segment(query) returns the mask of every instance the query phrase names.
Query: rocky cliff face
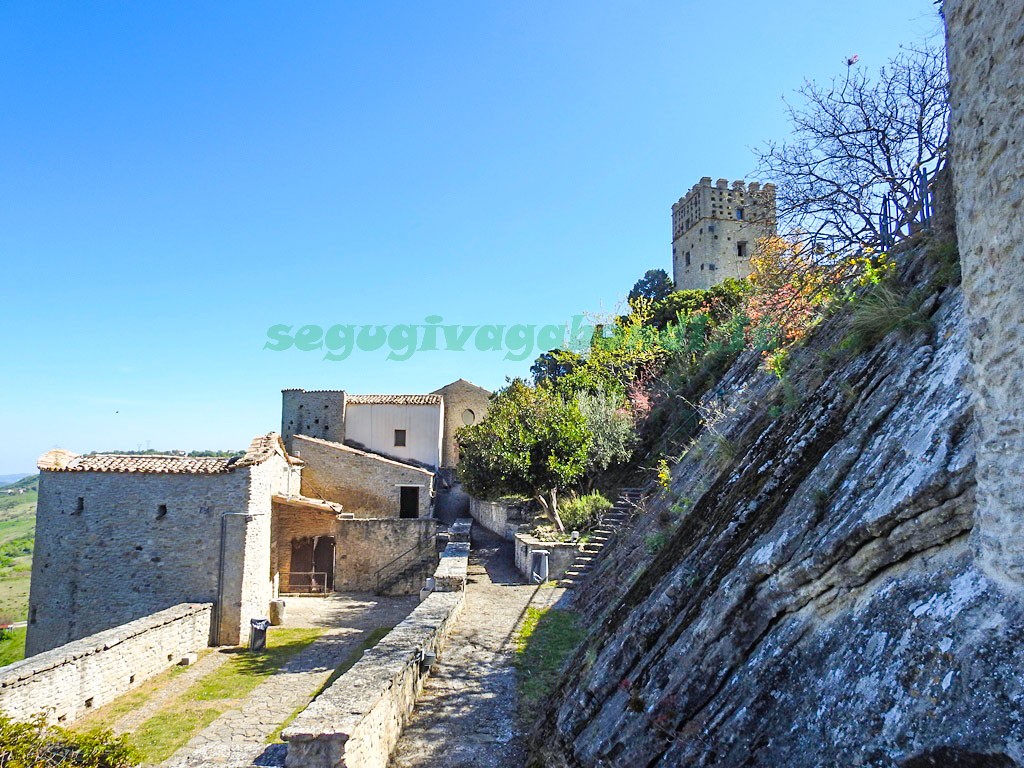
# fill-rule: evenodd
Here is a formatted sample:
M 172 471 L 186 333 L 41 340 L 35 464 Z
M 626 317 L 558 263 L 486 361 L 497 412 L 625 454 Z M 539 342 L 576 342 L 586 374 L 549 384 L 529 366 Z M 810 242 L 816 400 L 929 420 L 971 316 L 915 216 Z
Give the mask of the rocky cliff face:
M 934 288 L 935 265 L 922 246 L 904 256 L 903 281 L 926 294 L 915 333 L 894 332 L 859 354 L 836 352 L 849 330 L 849 314 L 838 314 L 823 324 L 782 382 L 758 368 L 757 358 L 742 358 L 702 403 L 706 426 L 674 471 L 671 491 L 658 493 L 632 535 L 606 550 L 592 580 L 575 600 L 595 628 L 585 647 L 576 655 L 536 734 L 534 764 L 549 766 L 627 766 L 1024 765 L 1024 610 L 974 565 L 969 544 L 974 512 L 974 438 L 962 302 L 958 287 Z

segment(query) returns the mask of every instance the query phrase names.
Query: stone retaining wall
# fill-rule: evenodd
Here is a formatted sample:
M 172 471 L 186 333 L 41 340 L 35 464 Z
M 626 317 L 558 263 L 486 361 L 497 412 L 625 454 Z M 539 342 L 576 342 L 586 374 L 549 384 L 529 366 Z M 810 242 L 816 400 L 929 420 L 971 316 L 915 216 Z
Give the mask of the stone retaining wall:
M 42 713 L 52 722 L 68 723 L 83 715 L 90 709 L 100 707 L 178 662 L 183 656 L 208 646 L 211 632 L 212 603 L 184 603 L 123 625 L 81 639 L 0 668 L 0 710 L 17 720 L 27 720 Z
M 557 580 L 562 578 L 575 561 L 579 553 L 578 545 L 569 543 L 544 541 L 527 534 L 515 534 L 514 538 L 515 556 L 516 567 L 526 578 L 530 578 L 531 555 L 534 550 L 543 550 L 549 552 L 549 579 Z
M 501 502 L 490 502 L 470 497 L 470 514 L 475 521 L 488 530 L 508 540 L 513 540 L 522 512 L 518 507 Z
M 385 768 L 420 693 L 428 671 L 422 662 L 423 656 L 440 655 L 464 605 L 468 544 L 452 543 L 445 549 L 436 576 L 439 586 L 411 614 L 307 707 L 281 735 L 288 744 L 286 766 L 294 768 Z

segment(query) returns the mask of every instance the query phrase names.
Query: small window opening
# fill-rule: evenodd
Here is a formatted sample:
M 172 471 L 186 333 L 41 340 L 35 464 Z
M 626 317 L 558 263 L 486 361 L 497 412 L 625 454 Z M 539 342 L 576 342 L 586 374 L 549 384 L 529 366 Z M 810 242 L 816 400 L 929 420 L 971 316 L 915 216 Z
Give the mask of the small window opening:
M 33 606 L 30 610 L 30 614 L 29 623 L 33 625 L 37 623 L 37 607 Z
M 738 258 L 742 259 L 746 259 L 748 257 L 747 242 L 745 241 L 741 241 L 737 243 L 737 254 Z
M 744 218 L 744 208 L 740 207 L 736 209 L 736 219 L 739 220 L 743 220 Z
M 85 708 L 92 708 L 94 704 L 94 697 L 89 697 L 91 698 L 86 699 L 84 703 Z
M 135 683 L 136 677 L 134 674 L 129 676 L 129 683 L 130 685 Z
M 162 519 L 166 517 L 168 510 L 166 504 L 159 504 L 156 517 L 158 519 Z
M 397 447 L 405 447 L 407 443 L 406 442 L 406 430 L 402 429 L 394 429 L 394 445 Z
M 84 512 L 84 497 L 77 497 L 76 505 L 75 509 L 74 514 L 79 515 Z

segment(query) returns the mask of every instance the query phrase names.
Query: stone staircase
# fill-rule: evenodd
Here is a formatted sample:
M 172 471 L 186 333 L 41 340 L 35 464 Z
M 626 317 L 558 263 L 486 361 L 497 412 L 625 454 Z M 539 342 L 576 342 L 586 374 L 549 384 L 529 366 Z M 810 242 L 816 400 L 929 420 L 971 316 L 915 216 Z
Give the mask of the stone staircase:
M 559 582 L 559 587 L 574 588 L 581 585 L 593 567 L 600 552 L 615 535 L 624 523 L 631 519 L 643 497 L 643 488 L 626 488 L 621 490 L 613 508 L 603 515 L 599 524 L 591 533 L 573 564 Z

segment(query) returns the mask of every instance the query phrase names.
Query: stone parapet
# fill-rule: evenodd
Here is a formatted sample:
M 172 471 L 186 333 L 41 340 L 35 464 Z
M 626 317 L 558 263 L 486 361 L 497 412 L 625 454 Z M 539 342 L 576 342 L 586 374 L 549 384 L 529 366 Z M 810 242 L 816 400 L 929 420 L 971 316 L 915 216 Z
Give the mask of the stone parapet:
M 288 744 L 286 766 L 295 768 L 385 768 L 418 697 L 429 672 L 429 662 L 441 653 L 463 607 L 465 591 L 433 592 L 402 622 L 323 693 L 283 731 L 282 737 Z
M 51 722 L 69 723 L 94 708 L 102 706 L 180 661 L 186 655 L 208 646 L 211 632 L 212 603 L 183 603 L 134 621 L 72 642 L 30 657 L 0 669 L 0 711 L 17 720 L 27 720 L 42 713 Z

